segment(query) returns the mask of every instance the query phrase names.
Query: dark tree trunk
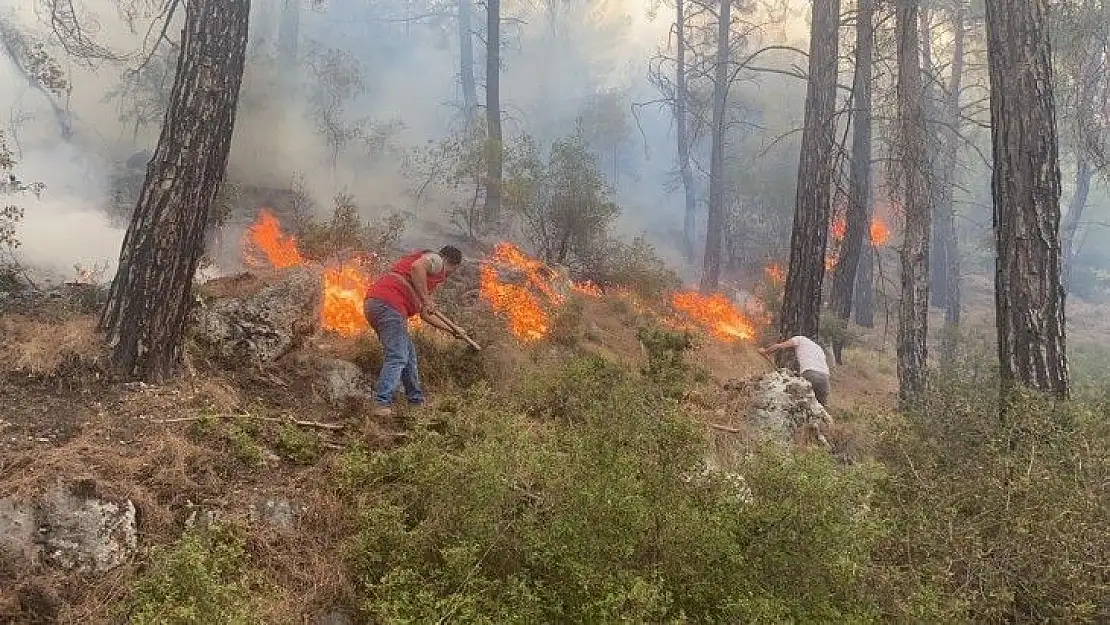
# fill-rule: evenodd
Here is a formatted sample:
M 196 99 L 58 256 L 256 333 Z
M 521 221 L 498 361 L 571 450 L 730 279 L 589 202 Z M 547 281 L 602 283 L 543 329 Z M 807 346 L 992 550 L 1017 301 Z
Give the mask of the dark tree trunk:
M 1070 288 L 1073 264 L 1078 251 L 1076 244 L 1076 237 L 1083 212 L 1087 203 L 1091 182 L 1094 172 L 1088 159 L 1080 151 L 1078 158 L 1074 193 L 1069 204 L 1069 209 L 1063 220 L 1061 231 L 1062 257 L 1062 281 L 1066 289 Z
M 487 229 L 495 228 L 500 218 L 503 159 L 503 147 L 501 121 L 499 80 L 500 68 L 500 0 L 487 0 L 487 42 L 486 73 L 487 157 L 486 192 L 483 218 Z
M 703 293 L 718 290 L 721 267 L 722 233 L 725 224 L 724 213 L 724 166 L 725 114 L 729 90 L 728 75 L 731 0 L 721 0 L 718 18 L 717 52 L 713 98 L 712 123 L 712 141 L 709 204 L 702 280 L 700 285 Z
M 684 213 L 683 246 L 684 255 L 688 261 L 694 261 L 696 246 L 696 202 L 693 176 L 690 159 L 689 134 L 686 52 L 687 45 L 686 38 L 685 0 L 676 0 L 676 28 L 677 38 L 675 108 L 677 146 L 680 174 L 684 190 L 685 208 Z
M 850 200 L 846 223 L 846 230 L 839 261 L 834 269 L 833 282 L 830 298 L 832 311 L 837 317 L 846 321 L 850 318 L 857 275 L 865 241 L 869 239 L 872 197 L 871 178 L 872 100 L 872 62 L 874 35 L 873 22 L 874 0 L 859 0 L 857 14 L 855 63 L 853 85 L 853 130 L 849 193 Z
M 473 122 L 478 107 L 474 63 L 472 28 L 472 18 L 473 12 L 471 0 L 458 0 L 458 26 L 460 46 L 460 78 L 462 89 L 466 120 L 468 125 Z
M 897 82 L 900 141 L 900 169 L 904 178 L 905 225 L 903 246 L 901 252 L 901 294 L 897 348 L 897 369 L 899 381 L 899 399 L 903 406 L 913 405 L 921 399 L 926 388 L 927 370 L 928 282 L 930 222 L 932 199 L 928 182 L 927 142 L 923 103 L 924 95 L 920 57 L 917 0 L 899 0 L 896 9 L 896 34 L 898 57 L 898 78 Z
M 952 17 L 953 51 L 948 88 L 943 103 L 943 118 L 939 131 L 939 169 L 935 178 L 934 237 L 933 241 L 939 248 L 930 250 L 931 257 L 935 255 L 940 257 L 940 262 L 934 262 L 931 271 L 943 272 L 942 291 L 933 291 L 933 295 L 941 295 L 945 311 L 945 340 L 942 345 L 942 359 L 949 363 L 954 353 L 955 334 L 960 322 L 961 296 L 961 264 L 958 235 L 956 230 L 954 197 L 955 175 L 959 145 L 960 105 L 959 95 L 962 88 L 965 32 L 964 17 L 965 6 L 961 0 L 954 9 Z
M 278 44 L 279 65 L 284 76 L 288 76 L 295 71 L 299 49 L 301 0 L 283 0 L 283 7 L 279 23 Z
M 943 208 L 939 195 L 944 193 L 943 185 L 939 184 L 941 172 L 940 142 L 939 135 L 942 125 L 938 77 L 932 50 L 932 24 L 929 0 L 919 0 L 920 52 L 924 84 L 923 113 L 925 121 L 925 142 L 927 169 L 932 180 L 939 183 L 932 186 L 934 193 L 930 234 L 929 301 L 931 307 L 944 307 L 947 288 L 946 280 L 947 274 L 944 268 L 946 260 L 941 220 L 938 214 Z
M 835 141 L 835 111 L 838 50 L 839 0 L 813 0 L 808 70 L 809 74 L 791 241 L 791 251 L 780 323 L 781 336 L 804 335 L 816 340 L 818 336 L 827 243 L 831 195 L 831 180 Z
M 868 243 L 862 252 L 859 262 L 855 284 L 855 294 L 853 304 L 855 321 L 858 326 L 869 328 L 874 328 L 874 264 L 876 249 L 868 238 Z
M 121 373 L 156 382 L 170 378 L 180 358 L 185 322 L 191 302 L 191 288 L 211 206 L 223 180 L 232 137 L 248 32 L 249 0 L 190 0 L 186 5 L 186 14 L 175 80 L 161 135 L 121 250 L 119 265 L 99 326 L 114 349 L 113 363 Z
M 1001 382 L 1004 395 L 1019 385 L 1064 397 L 1069 395 L 1065 321 L 1065 294 L 1061 282 L 1061 252 L 1058 230 L 1060 223 L 1060 189 L 1055 112 L 1052 91 L 1053 77 L 1047 18 L 1050 9 L 1048 0 L 1030 0 L 1016 4 L 1007 0 L 987 0 L 986 4 L 992 128 L 994 220 L 997 254 L 995 284 L 996 316 Z

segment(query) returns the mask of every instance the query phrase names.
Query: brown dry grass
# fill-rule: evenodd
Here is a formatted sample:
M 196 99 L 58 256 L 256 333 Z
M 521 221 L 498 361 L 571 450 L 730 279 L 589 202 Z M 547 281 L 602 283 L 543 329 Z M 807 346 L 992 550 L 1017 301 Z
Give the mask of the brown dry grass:
M 77 316 L 54 322 L 46 322 L 19 315 L 0 316 L 0 365 L 6 373 L 20 373 L 47 376 L 56 374 L 65 366 L 76 364 L 94 365 L 101 362 L 105 351 L 103 342 L 96 331 L 96 319 L 91 316 Z

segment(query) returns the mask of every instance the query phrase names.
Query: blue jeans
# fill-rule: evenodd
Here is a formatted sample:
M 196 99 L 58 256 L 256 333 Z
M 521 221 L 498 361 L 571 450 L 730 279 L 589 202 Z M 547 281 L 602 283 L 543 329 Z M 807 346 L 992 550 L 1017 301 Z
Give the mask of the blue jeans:
M 393 397 L 399 385 L 403 385 L 407 400 L 412 404 L 423 404 L 424 394 L 420 385 L 416 351 L 408 330 L 408 320 L 399 312 L 382 301 L 375 299 L 367 299 L 365 303 L 365 311 L 368 322 L 377 334 L 382 345 L 384 354 L 383 364 L 377 382 L 374 396 L 377 403 L 382 406 L 390 406 L 393 402 Z

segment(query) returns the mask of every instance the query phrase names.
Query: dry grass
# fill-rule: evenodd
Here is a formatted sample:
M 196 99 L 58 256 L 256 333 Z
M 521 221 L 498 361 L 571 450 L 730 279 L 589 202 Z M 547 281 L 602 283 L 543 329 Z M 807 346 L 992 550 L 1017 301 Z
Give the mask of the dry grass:
M 91 316 L 78 316 L 56 322 L 45 322 L 18 315 L 0 317 L 0 364 L 5 373 L 19 373 L 43 376 L 55 375 L 67 367 L 99 364 L 104 356 L 104 345 L 96 331 L 96 319 Z

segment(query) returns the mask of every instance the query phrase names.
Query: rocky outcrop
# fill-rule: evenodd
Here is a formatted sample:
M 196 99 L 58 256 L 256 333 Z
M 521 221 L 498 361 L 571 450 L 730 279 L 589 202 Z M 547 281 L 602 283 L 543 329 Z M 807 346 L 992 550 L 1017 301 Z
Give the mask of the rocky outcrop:
M 195 340 L 211 349 L 227 362 L 259 364 L 272 362 L 296 348 L 301 340 L 313 331 L 320 304 L 321 290 L 320 273 L 309 266 L 282 271 L 264 282 L 257 280 L 250 285 L 250 274 L 222 279 L 208 289 L 210 296 L 204 297 L 196 310 L 193 334 Z M 245 285 L 242 289 L 235 289 L 236 281 Z
M 10 557 L 29 564 L 41 563 L 67 571 L 103 573 L 121 565 L 138 548 L 136 509 L 131 500 L 117 500 L 99 497 L 82 481 L 69 486 L 59 485 L 47 491 L 36 499 L 29 500 L 12 497 L 0 499 L 0 549 Z

